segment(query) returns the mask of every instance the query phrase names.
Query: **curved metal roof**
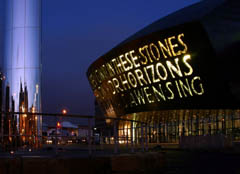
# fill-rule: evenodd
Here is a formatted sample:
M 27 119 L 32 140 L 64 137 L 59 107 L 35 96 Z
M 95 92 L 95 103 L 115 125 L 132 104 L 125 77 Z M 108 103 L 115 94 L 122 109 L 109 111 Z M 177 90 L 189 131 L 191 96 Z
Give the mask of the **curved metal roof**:
M 240 42 L 240 0 L 205 0 L 188 7 L 186 7 L 155 22 L 151 24 L 134 34 L 118 45 L 118 46 L 126 43 L 130 41 L 157 31 L 165 29 L 181 24 L 188 22 L 199 20 L 203 25 L 203 26 L 207 32 L 212 45 L 217 53 L 221 53 L 225 49 L 234 44 Z
M 200 2 L 184 8 L 158 20 L 144 28 L 139 31 L 125 40 L 120 45 L 130 41 L 157 31 L 172 27 L 181 24 L 192 21 L 199 20 L 204 16 L 208 14 L 225 1 L 223 0 L 205 0 Z

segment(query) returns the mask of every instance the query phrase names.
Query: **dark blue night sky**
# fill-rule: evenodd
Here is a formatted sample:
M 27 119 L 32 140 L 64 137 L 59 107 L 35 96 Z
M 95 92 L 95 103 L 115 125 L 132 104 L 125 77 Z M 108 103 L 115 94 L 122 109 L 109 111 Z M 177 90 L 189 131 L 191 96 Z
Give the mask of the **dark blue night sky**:
M 92 62 L 122 41 L 147 25 L 177 10 L 197 2 L 201 0 L 186 0 L 182 1 L 176 0 L 157 1 L 151 0 L 133 0 L 113 1 L 107 0 L 103 1 L 61 0 L 42 0 L 42 104 L 44 112 L 60 112 L 62 108 L 67 108 L 69 113 L 88 114 L 86 115 L 94 114 L 94 97 L 87 80 L 86 73 L 87 69 Z M 4 0 L 0 0 L 0 51 L 1 61 L 3 56 L 4 6 Z

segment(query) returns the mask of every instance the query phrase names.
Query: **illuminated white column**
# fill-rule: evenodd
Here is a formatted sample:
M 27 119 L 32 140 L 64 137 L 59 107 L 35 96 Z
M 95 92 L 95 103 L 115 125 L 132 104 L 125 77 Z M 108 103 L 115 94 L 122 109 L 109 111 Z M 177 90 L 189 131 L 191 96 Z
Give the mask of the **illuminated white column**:
M 7 7 L 6 12 L 6 31 L 5 46 L 4 65 L 4 69 L 6 76 L 6 82 L 10 87 L 10 96 L 12 96 L 15 102 L 15 111 L 19 111 L 20 89 L 22 84 L 23 91 L 29 96 L 24 100 L 27 104 L 28 108 L 24 110 L 30 112 L 33 107 L 35 112 L 41 112 L 41 45 L 41 0 L 6 0 Z M 36 117 L 38 134 L 41 135 L 42 118 L 40 117 Z

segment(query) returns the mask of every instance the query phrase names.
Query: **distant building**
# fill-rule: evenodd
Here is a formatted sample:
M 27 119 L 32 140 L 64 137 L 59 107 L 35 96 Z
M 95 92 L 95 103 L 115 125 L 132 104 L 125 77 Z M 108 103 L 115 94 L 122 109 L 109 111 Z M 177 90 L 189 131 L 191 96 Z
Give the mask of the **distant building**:
M 56 136 L 62 137 L 60 138 L 59 139 L 60 143 L 86 143 L 87 141 L 88 136 L 89 132 L 88 122 L 86 120 L 79 118 L 65 118 L 59 117 L 45 116 L 43 120 L 43 139 L 47 144 L 52 143 Z M 91 136 L 93 135 L 93 129 L 90 130 Z

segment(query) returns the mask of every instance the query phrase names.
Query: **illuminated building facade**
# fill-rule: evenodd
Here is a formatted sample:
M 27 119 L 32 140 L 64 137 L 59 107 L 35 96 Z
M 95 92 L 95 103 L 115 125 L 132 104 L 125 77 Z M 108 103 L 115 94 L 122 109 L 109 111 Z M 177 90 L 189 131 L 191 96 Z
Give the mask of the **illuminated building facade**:
M 5 106 L 6 111 L 25 112 L 41 112 L 41 0 L 7 0 L 6 3 L 7 6 L 6 13 L 5 49 L 4 62 L 5 88 L 7 89 Z M 42 129 L 42 120 L 41 116 L 23 114 L 23 115 L 11 116 L 15 119 L 8 119 L 12 123 L 9 123 L 9 130 L 16 129 L 20 135 L 36 136 L 41 135 Z M 28 137 L 23 137 L 22 142 L 29 142 Z M 34 139 L 32 142 L 36 142 Z
M 150 25 L 138 32 L 94 62 L 88 69 L 87 75 L 95 96 L 99 104 L 107 117 L 118 117 L 141 121 L 148 125 L 143 132 L 150 142 L 177 142 L 180 136 L 214 135 L 218 134 L 229 135 L 240 139 L 240 91 L 239 93 L 240 81 L 238 76 L 239 70 L 237 60 L 238 50 L 240 47 L 240 21 L 236 20 L 240 15 L 239 8 L 240 4 L 237 0 L 227 1 L 204 1 L 179 11 L 160 20 Z M 118 125 L 120 137 L 129 136 L 137 137 L 135 136 L 141 132 L 141 123 L 135 123 L 132 125 L 128 122 L 120 121 Z M 130 135 L 130 130 L 132 126 L 134 128 L 133 135 Z

